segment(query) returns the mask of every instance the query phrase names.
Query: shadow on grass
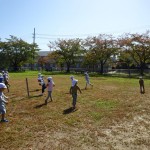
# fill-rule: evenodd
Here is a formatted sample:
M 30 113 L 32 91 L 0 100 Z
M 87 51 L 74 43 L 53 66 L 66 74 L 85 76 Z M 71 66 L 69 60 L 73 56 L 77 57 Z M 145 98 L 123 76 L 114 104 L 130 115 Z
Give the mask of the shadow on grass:
M 40 94 L 39 95 L 29 96 L 29 98 L 40 97 L 44 95 Z
M 71 107 L 66 109 L 63 111 L 63 114 L 68 114 L 76 111 L 78 110 Z
M 63 93 L 66 94 L 71 94 L 69 92 L 65 92 L 67 93 Z
M 37 105 L 33 108 L 39 109 L 38 108 L 44 107 L 42 106 L 46 106 L 46 104 L 44 103 Z
M 36 89 L 34 90 L 28 91 L 30 92 L 34 92 L 42 90 L 40 89 Z

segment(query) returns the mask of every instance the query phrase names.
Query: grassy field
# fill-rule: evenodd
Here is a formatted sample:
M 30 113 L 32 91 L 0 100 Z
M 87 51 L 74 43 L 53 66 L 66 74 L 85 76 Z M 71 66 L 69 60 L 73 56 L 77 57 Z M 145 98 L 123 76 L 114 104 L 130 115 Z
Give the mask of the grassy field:
M 87 90 L 84 90 L 85 84 L 84 76 L 75 74 L 74 76 L 79 80 L 78 85 L 82 89 L 82 94 L 78 94 L 77 110 L 73 112 L 69 111 L 71 106 L 72 100 L 69 90 L 71 84 L 70 75 L 64 75 L 60 74 L 54 75 L 45 74 L 45 81 L 48 76 L 52 76 L 55 83 L 55 86 L 52 94 L 53 96 L 53 102 L 50 102 L 46 105 L 44 105 L 44 101 L 47 95 L 47 89 L 42 97 L 41 95 L 41 88 L 37 81 L 37 76 L 38 72 L 26 72 L 22 73 L 10 73 L 10 92 L 4 91 L 5 95 L 9 97 L 9 103 L 7 106 L 7 112 L 6 117 L 9 121 L 9 123 L 0 123 L 0 150 L 54 150 L 111 150 L 149 150 L 150 148 L 150 79 L 145 79 L 146 94 L 140 94 L 138 79 L 121 78 L 111 77 L 90 77 L 91 82 L 94 86 L 93 89 L 89 87 Z M 28 81 L 30 96 L 28 97 L 26 85 L 26 77 Z

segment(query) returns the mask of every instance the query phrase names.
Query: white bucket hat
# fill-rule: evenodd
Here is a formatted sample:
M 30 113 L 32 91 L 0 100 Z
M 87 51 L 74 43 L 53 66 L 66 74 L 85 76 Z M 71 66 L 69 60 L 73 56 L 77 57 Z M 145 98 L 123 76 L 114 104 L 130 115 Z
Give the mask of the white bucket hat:
M 48 77 L 47 80 L 50 81 L 52 80 L 52 77 Z
M 5 84 L 4 83 L 0 83 L 0 88 L 7 88 Z
M 75 76 L 70 76 L 70 80 L 71 78 L 73 81 L 74 77 Z

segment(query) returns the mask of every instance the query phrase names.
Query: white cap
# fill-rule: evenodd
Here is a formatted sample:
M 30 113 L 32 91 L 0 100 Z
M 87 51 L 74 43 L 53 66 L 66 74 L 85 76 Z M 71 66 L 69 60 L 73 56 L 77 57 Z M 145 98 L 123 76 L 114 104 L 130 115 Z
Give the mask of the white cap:
M 51 81 L 52 79 L 52 77 L 48 77 L 47 80 Z
M 142 79 L 142 76 L 138 77 L 141 79 Z
M 7 88 L 5 84 L 4 83 L 0 83 L 0 88 Z
M 74 79 L 74 76 L 70 76 L 70 79 Z

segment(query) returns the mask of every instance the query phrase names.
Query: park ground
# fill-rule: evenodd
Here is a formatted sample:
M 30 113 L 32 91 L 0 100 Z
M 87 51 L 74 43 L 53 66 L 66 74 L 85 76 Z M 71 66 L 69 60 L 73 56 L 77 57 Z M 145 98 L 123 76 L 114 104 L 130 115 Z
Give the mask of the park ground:
M 77 110 L 73 111 L 70 111 L 72 97 L 69 93 L 69 89 L 71 84 L 70 75 L 62 75 L 60 74 L 54 75 L 45 74 L 45 81 L 48 76 L 52 76 L 55 83 L 53 94 L 53 102 L 50 102 L 46 105 L 44 105 L 44 100 L 47 95 L 47 91 L 45 91 L 44 95 L 40 97 L 41 89 L 37 81 L 37 76 L 38 72 L 27 72 L 23 73 L 10 73 L 10 92 L 4 91 L 5 95 L 9 97 L 9 103 L 7 106 L 7 114 L 6 116 L 9 121 L 8 123 L 0 123 L 0 150 L 88 150 L 150 150 L 150 79 L 145 79 L 146 94 L 140 94 L 139 87 L 138 78 L 122 78 L 99 76 L 90 78 L 91 82 L 95 87 L 84 90 L 85 84 L 84 76 L 75 74 L 74 76 L 79 80 L 78 85 L 82 89 L 82 94 L 78 94 Z M 26 77 L 28 81 L 29 91 L 29 98 L 27 93 Z

